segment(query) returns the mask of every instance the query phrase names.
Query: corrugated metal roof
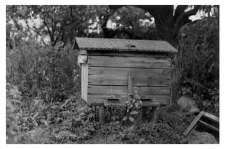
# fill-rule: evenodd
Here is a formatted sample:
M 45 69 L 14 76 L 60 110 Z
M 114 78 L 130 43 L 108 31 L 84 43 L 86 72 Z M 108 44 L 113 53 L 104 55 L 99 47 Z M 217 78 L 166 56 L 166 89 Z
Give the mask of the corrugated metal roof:
M 133 51 L 152 52 L 160 52 L 173 53 L 177 52 L 177 50 L 167 42 L 165 41 L 145 40 L 139 40 L 121 39 L 116 39 L 98 38 L 78 38 L 77 36 L 76 41 L 77 45 L 79 49 L 92 50 L 96 50 L 121 51 Z

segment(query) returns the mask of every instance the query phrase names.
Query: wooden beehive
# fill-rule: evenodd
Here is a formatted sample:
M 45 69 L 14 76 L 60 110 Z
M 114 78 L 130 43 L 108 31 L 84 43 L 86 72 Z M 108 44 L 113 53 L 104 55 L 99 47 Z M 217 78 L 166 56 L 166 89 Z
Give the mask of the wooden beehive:
M 76 38 L 75 48 L 79 49 L 78 64 L 81 65 L 81 97 L 90 104 L 94 103 L 97 104 L 101 104 L 106 99 L 118 99 L 122 101 L 128 100 L 128 79 L 129 73 L 132 77 L 132 90 L 136 90 L 142 100 L 149 99 L 160 102 L 162 105 L 166 105 L 170 104 L 171 84 L 171 56 L 178 51 L 168 43 L 164 41 L 142 40 L 113 39 L 94 38 Z

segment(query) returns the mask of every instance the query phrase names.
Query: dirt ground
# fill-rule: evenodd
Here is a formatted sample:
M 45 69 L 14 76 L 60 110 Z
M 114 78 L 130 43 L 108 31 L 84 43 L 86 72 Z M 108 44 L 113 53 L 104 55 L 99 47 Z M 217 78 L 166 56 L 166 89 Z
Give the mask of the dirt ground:
M 189 135 L 188 137 L 182 140 L 182 143 L 195 144 L 217 144 L 219 143 L 213 135 L 207 132 L 200 132 L 193 130 Z

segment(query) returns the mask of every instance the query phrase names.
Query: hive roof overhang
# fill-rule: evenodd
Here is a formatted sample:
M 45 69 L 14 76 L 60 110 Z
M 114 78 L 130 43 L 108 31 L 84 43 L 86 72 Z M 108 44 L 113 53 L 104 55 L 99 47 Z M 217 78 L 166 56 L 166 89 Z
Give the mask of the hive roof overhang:
M 76 47 L 77 48 L 78 48 L 81 50 L 90 50 L 95 51 L 93 50 L 108 51 L 128 51 L 147 52 L 155 52 L 172 53 L 176 53 L 177 51 L 174 47 L 167 42 L 166 41 L 146 40 L 140 40 L 122 39 L 118 39 L 98 38 L 83 38 L 77 37 L 76 39 L 75 37 Z

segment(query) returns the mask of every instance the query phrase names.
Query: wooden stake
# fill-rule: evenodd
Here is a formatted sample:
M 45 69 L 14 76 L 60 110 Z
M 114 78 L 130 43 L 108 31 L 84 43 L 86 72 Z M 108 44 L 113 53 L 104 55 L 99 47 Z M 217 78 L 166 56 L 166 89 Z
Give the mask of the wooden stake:
M 105 113 L 104 106 L 100 106 L 102 107 L 99 107 L 99 122 L 102 124 L 106 123 L 105 122 Z

